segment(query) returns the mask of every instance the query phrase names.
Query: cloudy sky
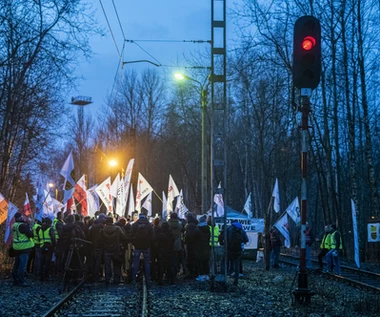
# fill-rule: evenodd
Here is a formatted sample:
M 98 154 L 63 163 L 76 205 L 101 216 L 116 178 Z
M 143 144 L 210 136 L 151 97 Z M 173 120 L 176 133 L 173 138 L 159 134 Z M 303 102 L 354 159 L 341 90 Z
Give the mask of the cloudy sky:
M 85 79 L 78 83 L 76 90 L 70 92 L 68 97 L 81 95 L 92 97 L 94 103 L 88 107 L 98 111 L 111 92 L 119 60 L 118 53 L 106 22 L 106 15 L 110 23 L 119 51 L 121 51 L 124 43 L 124 35 L 127 40 L 211 40 L 211 0 L 193 0 L 189 1 L 179 0 L 142 0 L 138 1 L 116 0 L 88 0 L 96 11 L 97 19 L 106 31 L 106 36 L 95 36 L 91 38 L 91 44 L 94 55 L 89 62 L 83 61 L 77 65 L 77 74 Z M 187 66 L 182 56 L 206 49 L 207 44 L 182 43 L 170 42 L 143 42 L 137 42 L 146 52 L 133 43 L 125 43 L 123 61 L 129 61 L 147 59 L 165 65 L 172 66 L 180 64 Z M 144 68 L 155 67 L 147 63 L 141 64 L 129 64 L 123 67 L 140 70 Z M 169 77 L 176 69 L 169 67 L 159 67 L 160 71 Z M 120 27 L 113 4 L 115 4 L 122 28 Z M 231 35 L 232 23 L 228 23 L 227 29 Z M 103 4 L 105 15 L 102 8 L 101 3 Z M 228 0 L 227 4 L 233 2 Z

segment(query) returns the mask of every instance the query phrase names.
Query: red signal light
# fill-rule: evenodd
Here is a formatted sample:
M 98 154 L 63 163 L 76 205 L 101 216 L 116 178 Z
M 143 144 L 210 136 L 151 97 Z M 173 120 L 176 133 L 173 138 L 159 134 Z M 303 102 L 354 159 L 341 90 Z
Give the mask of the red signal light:
M 315 38 L 311 36 L 307 36 L 307 38 L 306 36 L 302 42 L 302 47 L 303 49 L 308 51 L 312 49 L 315 46 L 316 42 Z

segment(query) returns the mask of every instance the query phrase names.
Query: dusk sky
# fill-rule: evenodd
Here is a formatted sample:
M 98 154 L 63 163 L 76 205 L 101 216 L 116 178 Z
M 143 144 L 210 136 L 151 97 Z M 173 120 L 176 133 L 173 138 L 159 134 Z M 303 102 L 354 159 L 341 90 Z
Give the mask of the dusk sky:
M 211 40 L 211 0 L 194 0 L 190 1 L 176 0 L 163 0 L 159 1 L 147 0 L 134 1 L 114 0 L 126 40 Z M 97 19 L 106 32 L 106 36 L 95 36 L 90 39 L 93 52 L 93 56 L 89 62 L 84 61 L 79 64 L 77 70 L 78 76 L 83 76 L 84 80 L 78 83 L 76 91 L 72 91 L 68 96 L 68 100 L 73 96 L 81 95 L 92 97 L 94 103 L 89 107 L 93 110 L 99 110 L 101 105 L 106 101 L 107 95 L 111 92 L 119 60 L 118 53 L 112 38 L 99 0 L 89 0 L 96 12 Z M 183 55 L 206 49 L 208 44 L 180 43 L 154 42 L 136 42 L 163 65 L 173 66 L 179 64 L 186 66 Z M 120 51 L 122 50 L 124 39 L 115 12 L 112 0 L 102 0 L 102 2 Z M 146 59 L 157 62 L 135 44 L 126 42 L 122 61 L 129 61 Z M 154 66 L 146 63 L 128 64 L 124 68 L 140 70 Z M 177 69 L 169 67 L 162 67 L 158 69 L 169 77 Z M 228 38 L 232 32 L 233 26 L 227 10 L 227 28 Z M 232 1 L 228 1 L 226 5 L 233 7 Z

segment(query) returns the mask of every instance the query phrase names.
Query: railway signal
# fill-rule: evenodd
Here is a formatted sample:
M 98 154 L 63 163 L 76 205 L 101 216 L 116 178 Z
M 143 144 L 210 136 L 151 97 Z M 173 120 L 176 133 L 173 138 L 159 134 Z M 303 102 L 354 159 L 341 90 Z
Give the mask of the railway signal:
M 303 16 L 297 20 L 294 26 L 293 49 L 293 78 L 294 86 L 300 89 L 305 88 L 315 89 L 319 85 L 321 70 L 321 28 L 319 20 L 312 16 Z

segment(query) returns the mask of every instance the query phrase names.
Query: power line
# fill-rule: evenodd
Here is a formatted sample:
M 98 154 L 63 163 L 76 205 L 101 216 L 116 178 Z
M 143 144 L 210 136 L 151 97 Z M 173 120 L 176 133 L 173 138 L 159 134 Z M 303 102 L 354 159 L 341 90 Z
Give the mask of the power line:
M 135 42 L 156 42 L 175 43 L 201 43 L 199 44 L 206 43 L 211 44 L 211 40 L 167 40 L 161 39 L 163 40 L 157 39 L 151 39 L 135 40 L 125 39 L 126 42 L 134 43 Z
M 162 64 L 151 54 L 140 45 L 134 41 L 126 41 L 132 43 L 139 47 L 139 48 L 153 59 L 160 65 Z
M 113 5 L 117 18 L 119 25 L 123 36 L 124 42 L 125 40 L 125 36 L 123 28 L 121 24 L 121 22 L 117 11 L 116 6 L 114 2 L 114 0 L 112 0 Z
M 114 43 L 115 46 L 120 59 L 121 62 L 122 60 L 122 56 L 117 45 L 116 40 L 112 31 L 111 25 L 110 24 L 106 13 L 103 5 L 102 0 L 99 0 L 100 3 L 106 20 L 109 30 L 113 39 Z

